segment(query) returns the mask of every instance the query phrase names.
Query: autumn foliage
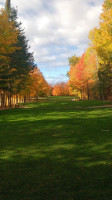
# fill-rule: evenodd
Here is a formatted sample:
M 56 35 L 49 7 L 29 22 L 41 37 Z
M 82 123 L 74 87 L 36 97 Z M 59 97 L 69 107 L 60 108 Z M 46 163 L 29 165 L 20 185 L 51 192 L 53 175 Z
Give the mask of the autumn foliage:
M 96 59 L 94 55 L 90 55 L 88 58 L 87 53 L 86 53 L 84 54 L 83 54 L 80 60 L 76 65 L 72 66 L 70 66 L 69 76 L 70 78 L 68 83 L 71 88 L 72 86 L 72 90 L 79 91 L 80 93 L 79 92 L 81 99 L 86 98 L 90 99 L 90 90 L 94 85 L 95 81 L 95 77 L 94 76 L 96 69 L 97 71 L 96 66 Z
M 12 45 L 15 44 L 16 44 L 17 41 L 18 31 L 15 26 L 13 22 L 9 20 L 8 15 L 4 10 L 1 10 L 0 13 L 0 59 L 3 58 L 5 63 L 6 61 L 7 63 L 7 58 L 9 54 L 17 50 L 18 48 Z
M 38 99 L 39 96 L 43 97 L 48 95 L 59 96 L 75 95 L 81 99 L 112 99 L 112 0 L 105 0 L 102 6 L 102 12 L 100 18 L 99 26 L 91 30 L 89 34 L 90 43 L 88 48 L 82 56 L 78 57 L 75 55 L 69 58 L 70 71 L 68 73 L 69 80 L 68 83 L 59 83 L 51 87 L 47 82 L 37 66 L 35 65 L 33 55 L 29 50 L 28 40 L 27 40 L 24 32 L 21 27 L 21 23 L 18 22 L 17 15 L 17 10 L 10 7 L 10 1 L 6 1 L 6 5 L 5 9 L 0 10 L 0 103 L 2 108 L 25 101 L 28 99 Z
M 13 8 L 13 10 L 10 6 L 10 2 L 9 5 L 7 0 L 5 9 L 0 11 L 0 103 L 2 108 L 6 107 L 10 107 L 15 104 L 17 104 L 20 102 L 25 102 L 27 98 L 28 99 L 32 98 L 36 98 L 39 96 L 45 96 L 49 94 L 51 90 L 51 89 L 47 82 L 40 71 L 34 63 L 33 53 L 30 53 L 29 50 L 28 40 L 27 40 L 24 32 L 21 27 L 21 22 L 20 24 L 17 20 L 17 10 Z
M 100 20 L 99 27 L 95 27 L 94 29 L 90 31 L 89 35 L 89 39 L 91 40 L 89 47 L 86 51 L 81 57 L 81 58 L 75 56 L 75 55 L 70 58 L 69 57 L 70 70 L 68 74 L 69 74 L 69 80 L 68 84 L 71 89 L 71 91 L 82 99 L 107 99 L 112 98 L 112 1 L 110 0 L 105 0 L 103 6 L 103 11 L 101 15 L 100 16 Z
M 67 83 L 61 82 L 63 83 L 59 83 L 55 85 L 54 86 L 52 91 L 52 95 L 55 96 L 68 96 L 69 94 L 69 90 L 68 83 Z
M 31 96 L 34 97 L 38 98 L 40 95 L 41 97 L 49 95 L 50 89 L 50 87 L 45 79 L 43 75 L 38 68 L 37 66 L 33 71 L 34 72 L 30 73 L 30 77 L 31 77 L 30 81 L 30 85 L 29 85 Z

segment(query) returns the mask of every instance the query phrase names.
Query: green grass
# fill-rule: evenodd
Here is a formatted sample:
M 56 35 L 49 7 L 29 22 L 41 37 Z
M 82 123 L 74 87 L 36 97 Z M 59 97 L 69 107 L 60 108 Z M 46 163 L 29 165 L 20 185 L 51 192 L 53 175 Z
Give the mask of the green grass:
M 31 103 L 25 106 L 30 107 L 28 108 L 15 109 L 0 111 L 0 200 L 111 200 L 112 196 L 112 108 L 84 108 L 87 106 L 104 105 L 108 102 L 94 101 L 84 101 L 74 102 L 69 99 L 67 100 L 59 98 L 61 99 L 47 100 L 40 101 L 37 103 Z M 79 105 L 83 108 L 78 108 Z

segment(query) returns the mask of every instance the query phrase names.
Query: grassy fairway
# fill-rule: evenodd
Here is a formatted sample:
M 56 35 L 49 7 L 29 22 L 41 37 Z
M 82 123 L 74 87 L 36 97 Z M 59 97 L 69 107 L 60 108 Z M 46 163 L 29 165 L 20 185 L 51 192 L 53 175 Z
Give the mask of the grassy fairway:
M 111 200 L 112 196 L 112 108 L 85 108 L 85 106 L 91 106 L 108 104 L 104 102 L 89 101 L 81 102 L 74 102 L 69 99 L 62 99 L 51 100 L 27 105 L 29 108 L 7 110 L 0 111 L 0 200 Z

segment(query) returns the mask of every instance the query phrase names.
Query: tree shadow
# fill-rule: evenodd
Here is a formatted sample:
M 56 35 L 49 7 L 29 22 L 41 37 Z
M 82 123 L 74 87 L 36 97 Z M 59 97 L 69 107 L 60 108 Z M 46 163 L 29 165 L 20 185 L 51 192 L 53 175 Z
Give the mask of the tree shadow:
M 76 199 L 82 200 L 85 199 L 97 200 L 102 199 L 102 200 L 111 199 L 112 177 L 112 165 L 96 163 L 96 164 L 90 166 L 86 166 L 86 163 L 91 162 L 93 163 L 93 159 L 90 154 L 90 156 L 83 155 L 79 162 L 79 156 L 73 153 L 73 148 L 72 153 L 69 151 L 61 148 L 59 149 L 48 153 L 44 152 L 43 158 L 42 156 L 35 158 L 32 156 L 27 156 L 26 158 L 20 157 L 15 156 L 10 159 L 2 160 L 0 163 L 1 167 L 0 174 L 1 179 L 0 190 L 0 199 L 4 200 L 9 199 L 7 200 L 18 199 L 28 200 L 32 199 L 35 200 L 37 199 L 42 200 L 46 199 L 50 200 L 55 199 L 55 200 L 60 199 L 64 200 L 65 199 L 69 200 Z M 99 158 L 101 156 L 99 153 Z
M 90 109 L 86 111 L 81 109 L 73 111 L 72 109 L 68 112 L 62 108 L 57 111 L 56 109 L 48 110 L 32 108 L 32 109 L 19 109 L 7 111 L 3 111 L 2 116 L 0 119 L 0 141 L 3 141 L 0 145 L 0 199 L 3 200 L 46 200 L 99 200 L 110 200 L 112 195 L 111 189 L 112 185 L 112 130 L 110 110 L 105 108 L 99 109 L 97 111 Z

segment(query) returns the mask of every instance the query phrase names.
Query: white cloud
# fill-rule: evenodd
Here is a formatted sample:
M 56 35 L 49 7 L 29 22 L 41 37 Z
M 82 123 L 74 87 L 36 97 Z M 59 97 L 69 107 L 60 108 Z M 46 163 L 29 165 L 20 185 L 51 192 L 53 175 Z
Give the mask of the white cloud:
M 11 3 L 14 7 L 18 6 L 18 16 L 20 20 L 23 24 L 31 49 L 34 53 L 35 60 L 41 71 L 41 67 L 54 68 L 60 66 L 64 66 L 68 65 L 68 57 L 69 57 L 75 54 L 79 56 L 84 52 L 87 47 L 89 42 L 88 38 L 88 34 L 90 30 L 94 27 L 98 25 L 99 21 L 99 17 L 101 12 L 101 6 L 104 0 L 46 0 L 34 0 L 30 1 L 26 0 L 12 0 Z M 3 4 L 5 4 L 5 0 L 0 0 L 0 7 L 3 7 Z

